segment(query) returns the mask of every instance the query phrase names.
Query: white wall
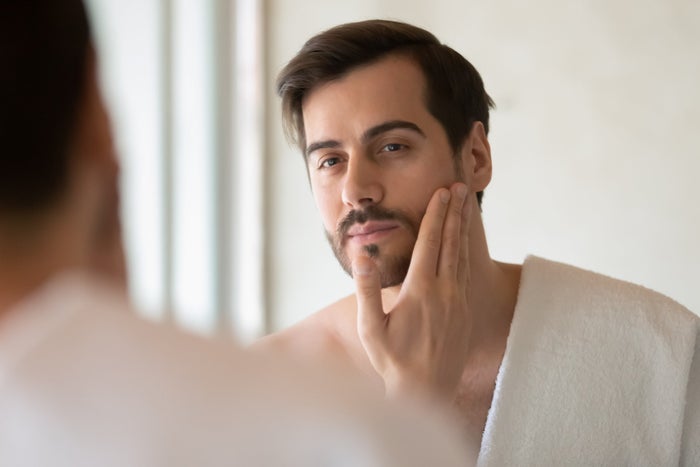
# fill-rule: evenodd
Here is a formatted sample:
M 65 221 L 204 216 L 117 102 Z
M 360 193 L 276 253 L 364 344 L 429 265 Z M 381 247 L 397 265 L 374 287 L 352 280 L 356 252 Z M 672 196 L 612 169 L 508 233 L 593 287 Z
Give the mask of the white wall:
M 700 58 L 700 2 L 689 0 L 489 1 L 456 1 L 362 0 L 351 2 L 331 2 L 327 0 L 269 0 L 267 5 L 268 89 L 268 173 L 269 179 L 268 246 L 268 304 L 275 329 L 292 323 L 353 290 L 351 281 L 339 269 L 327 244 L 309 190 L 301 156 L 284 141 L 279 118 L 279 103 L 273 92 L 274 76 L 311 35 L 339 23 L 375 17 L 399 19 L 425 27 L 468 58 L 479 69 L 498 108 L 492 114 L 493 181 L 486 193 L 483 213 L 492 254 L 497 259 L 520 262 L 529 253 L 568 262 L 648 286 L 669 295 L 696 312 L 700 312 L 700 294 L 696 288 L 700 278 L 700 184 L 695 182 L 700 173 Z

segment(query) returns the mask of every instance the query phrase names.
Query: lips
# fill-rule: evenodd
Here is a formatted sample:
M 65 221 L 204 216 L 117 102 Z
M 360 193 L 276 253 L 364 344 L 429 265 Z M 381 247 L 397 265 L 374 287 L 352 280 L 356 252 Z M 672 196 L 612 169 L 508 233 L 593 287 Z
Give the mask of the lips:
M 369 243 L 378 240 L 399 227 L 398 223 L 394 221 L 371 221 L 361 224 L 356 224 L 349 228 L 347 234 L 349 240 L 364 243 Z

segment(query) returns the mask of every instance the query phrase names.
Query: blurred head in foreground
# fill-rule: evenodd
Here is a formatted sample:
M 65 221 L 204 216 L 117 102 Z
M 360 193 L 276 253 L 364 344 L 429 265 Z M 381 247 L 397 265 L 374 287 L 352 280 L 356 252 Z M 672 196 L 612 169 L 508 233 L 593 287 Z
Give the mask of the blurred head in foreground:
M 18 289 L 30 287 L 62 269 L 90 267 L 123 280 L 124 269 L 119 226 L 117 185 L 118 167 L 113 146 L 109 121 L 98 85 L 95 57 L 85 8 L 80 0 L 6 0 L 0 7 L 0 281 L 17 283 Z M 11 304 L 13 297 L 5 296 L 0 307 Z

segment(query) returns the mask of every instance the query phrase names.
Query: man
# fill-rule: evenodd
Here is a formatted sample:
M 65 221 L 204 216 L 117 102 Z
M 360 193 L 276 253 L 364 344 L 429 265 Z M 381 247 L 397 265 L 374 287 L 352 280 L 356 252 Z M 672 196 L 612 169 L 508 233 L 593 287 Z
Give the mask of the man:
M 367 21 L 337 26 L 310 39 L 280 73 L 278 83 L 287 133 L 303 153 L 311 186 L 330 244 L 342 267 L 355 278 L 357 293 L 333 304 L 288 329 L 264 339 L 259 345 L 288 349 L 302 356 L 333 354 L 356 367 L 391 395 L 414 392 L 427 393 L 452 403 L 470 437 L 481 444 L 479 465 L 700 465 L 700 324 L 695 316 L 667 298 L 637 286 L 537 258 L 528 258 L 524 265 L 502 264 L 490 258 L 480 213 L 481 197 L 491 178 L 491 154 L 488 140 L 490 99 L 476 70 L 468 61 L 424 30 L 400 22 Z M 464 198 L 465 217 L 458 238 L 443 242 L 437 267 L 411 259 L 418 227 L 432 193 L 442 187 L 452 187 L 453 196 Z M 410 308 L 409 299 L 433 304 L 431 313 Z M 444 250 L 450 241 L 458 241 L 457 255 L 452 257 Z
M 179 466 L 250 465 L 273 466 L 344 465 L 463 465 L 468 455 L 446 422 L 416 407 L 390 407 L 367 395 L 365 388 L 338 372 L 294 366 L 278 358 L 248 355 L 224 343 L 211 342 L 145 322 L 133 314 L 123 291 L 124 272 L 118 221 L 117 167 L 108 119 L 98 86 L 95 55 L 91 46 L 86 14 L 81 0 L 4 0 L 0 5 L 0 262 L 0 466 Z M 440 232 L 448 204 L 436 203 L 426 222 Z

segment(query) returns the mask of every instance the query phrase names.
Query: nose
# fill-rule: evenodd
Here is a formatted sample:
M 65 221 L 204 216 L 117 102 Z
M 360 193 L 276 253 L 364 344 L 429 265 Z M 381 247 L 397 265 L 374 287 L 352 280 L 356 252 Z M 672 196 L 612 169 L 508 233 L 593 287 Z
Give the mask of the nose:
M 345 176 L 344 184 L 342 194 L 343 203 L 352 209 L 360 209 L 371 204 L 377 204 L 382 200 L 384 192 L 381 182 L 379 167 L 373 161 L 361 156 L 350 158 Z

